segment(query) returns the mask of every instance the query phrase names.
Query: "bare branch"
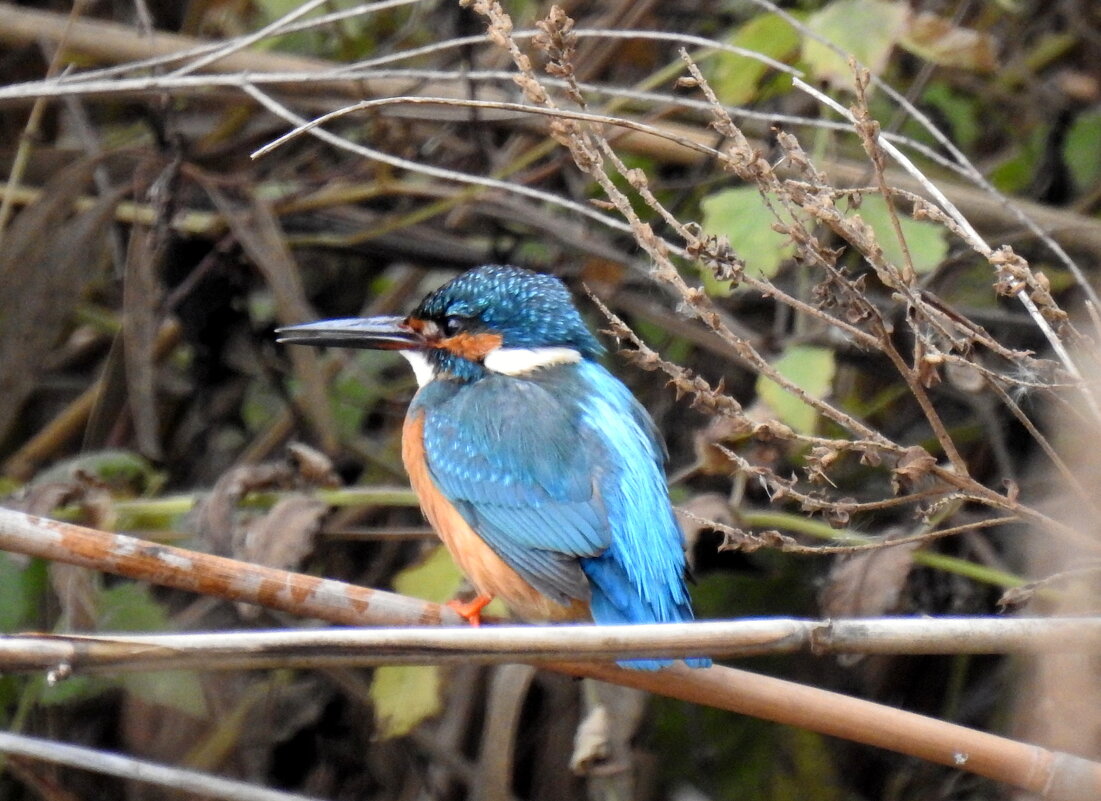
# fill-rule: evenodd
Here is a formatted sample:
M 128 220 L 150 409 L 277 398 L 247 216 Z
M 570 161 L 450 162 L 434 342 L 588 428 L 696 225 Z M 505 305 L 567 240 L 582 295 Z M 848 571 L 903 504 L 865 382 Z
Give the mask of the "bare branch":
M 605 661 L 630 657 L 681 658 L 702 654 L 726 658 L 805 652 L 816 654 L 902 654 L 1101 653 L 1101 617 L 1043 618 L 940 617 L 936 618 L 876 618 L 820 621 L 782 618 L 696 622 L 687 624 L 514 626 L 502 625 L 454 628 L 423 627 L 258 631 L 133 635 L 53 635 L 19 634 L 0 636 L 0 671 L 55 670 L 60 664 L 73 673 L 183 669 L 212 670 L 355 667 L 386 664 L 501 663 L 554 660 Z
M 184 792 L 225 801 L 318 801 L 312 797 L 261 787 L 249 783 L 219 777 L 193 770 L 175 767 L 114 753 L 3 731 L 0 735 L 0 752 L 28 757 L 34 759 L 167 788 L 173 792 Z

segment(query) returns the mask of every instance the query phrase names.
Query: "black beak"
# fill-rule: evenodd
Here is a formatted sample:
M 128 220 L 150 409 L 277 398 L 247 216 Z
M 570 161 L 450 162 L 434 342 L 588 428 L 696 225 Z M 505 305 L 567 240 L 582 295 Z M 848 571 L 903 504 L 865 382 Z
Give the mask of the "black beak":
M 276 329 L 278 343 L 367 349 L 400 350 L 422 349 L 425 345 L 424 337 L 406 324 L 406 318 L 395 316 L 380 316 L 380 317 L 327 320 Z

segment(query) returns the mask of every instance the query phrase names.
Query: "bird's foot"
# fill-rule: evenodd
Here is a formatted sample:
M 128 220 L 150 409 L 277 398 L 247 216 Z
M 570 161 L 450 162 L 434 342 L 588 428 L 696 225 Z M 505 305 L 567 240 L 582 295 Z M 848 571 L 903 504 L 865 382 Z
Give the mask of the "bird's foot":
M 469 602 L 463 602 L 456 600 L 451 600 L 445 604 L 469 622 L 471 626 L 477 627 L 481 625 L 481 611 L 493 600 L 492 596 L 484 595 L 480 595 Z

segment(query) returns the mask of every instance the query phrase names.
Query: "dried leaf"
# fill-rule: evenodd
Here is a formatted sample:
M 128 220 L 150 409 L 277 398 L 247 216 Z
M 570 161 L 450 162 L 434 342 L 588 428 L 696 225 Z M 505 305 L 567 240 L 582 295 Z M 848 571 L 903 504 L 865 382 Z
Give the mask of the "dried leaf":
M 73 202 L 90 175 L 95 163 L 82 159 L 61 172 L 43 188 L 41 196 L 13 220 L 0 253 L 0 398 L 0 441 L 4 438 L 28 397 L 42 378 L 46 354 L 59 340 L 77 302 L 90 284 L 98 278 L 95 268 L 103 264 L 105 236 L 122 193 L 106 197 L 84 212 L 73 213 Z
M 871 617 L 900 611 L 907 577 L 912 567 L 912 553 L 921 546 L 916 542 L 880 549 L 860 552 L 839 558 L 832 569 L 820 596 L 820 604 L 823 615 L 830 617 Z
M 323 453 L 303 443 L 294 442 L 287 445 L 287 455 L 302 485 L 310 487 L 326 487 L 333 488 L 341 486 L 341 481 L 334 468 L 331 460 Z
M 892 472 L 892 484 L 896 494 L 901 491 L 913 489 L 923 480 L 928 477 L 931 471 L 936 465 L 936 459 L 926 451 L 923 447 L 914 445 L 906 449 Z
M 827 476 L 831 467 L 843 453 L 841 449 L 831 446 L 817 446 L 812 448 L 810 452 L 805 458 L 805 462 L 808 478 L 813 483 L 832 483 Z
M 750 428 L 743 419 L 725 416 L 715 416 L 710 418 L 706 426 L 694 434 L 693 441 L 696 458 L 696 469 L 703 474 L 726 476 L 731 475 L 734 469 L 734 462 L 720 445 L 730 445 L 746 437 L 750 432 Z
M 1015 612 L 1020 610 L 1032 602 L 1034 598 L 1039 585 L 1035 582 L 1018 587 L 1013 587 L 1006 590 L 996 602 L 997 610 L 1003 614 Z
M 916 366 L 917 378 L 919 382 L 923 387 L 930 388 L 934 387 L 941 382 L 939 369 L 943 364 L 943 359 L 936 355 L 925 355 L 918 360 Z
M 901 46 L 912 53 L 939 66 L 984 73 L 995 72 L 999 66 L 996 53 L 997 47 L 994 37 L 986 33 L 956 25 L 951 20 L 926 12 L 913 14 L 900 41 Z
M 576 774 L 589 776 L 591 786 L 604 786 L 607 790 L 603 795 L 610 798 L 631 798 L 637 795 L 632 784 L 634 754 L 632 744 L 643 718 L 647 702 L 646 694 L 635 689 L 584 679 L 583 697 L 587 711 L 575 734 L 573 750 L 570 761 L 571 770 Z M 598 778 L 600 785 L 592 785 L 593 780 Z
M 55 562 L 49 565 L 49 579 L 61 612 L 59 626 L 62 630 L 91 631 L 96 628 L 97 612 L 97 602 L 100 591 L 100 574 L 88 568 Z
M 293 479 L 293 468 L 287 463 L 270 463 L 261 465 L 246 465 L 230 469 L 218 480 L 210 492 L 198 502 L 191 516 L 196 532 L 211 552 L 222 555 L 228 555 L 232 553 L 237 523 L 237 503 L 249 492 L 291 487 Z
M 242 529 L 239 542 L 235 543 L 235 557 L 250 562 L 276 568 L 292 570 L 297 569 L 305 557 L 313 550 L 315 537 L 320 528 L 321 521 L 328 510 L 326 503 L 304 496 L 295 496 L 279 500 L 266 515 L 250 520 Z
M 126 259 L 126 272 L 123 288 L 123 326 L 122 333 L 129 407 L 133 421 L 135 438 L 139 452 L 149 458 L 160 459 L 159 422 L 155 389 L 156 381 L 154 347 L 158 325 L 159 301 L 161 290 L 157 277 L 158 268 L 164 257 L 166 241 L 165 232 L 137 225 L 132 228 Z
M 609 715 L 606 707 L 601 704 L 592 708 L 579 725 L 575 735 L 573 749 L 569 763 L 571 771 L 577 775 L 588 775 L 594 767 L 606 761 L 612 752 L 609 742 Z

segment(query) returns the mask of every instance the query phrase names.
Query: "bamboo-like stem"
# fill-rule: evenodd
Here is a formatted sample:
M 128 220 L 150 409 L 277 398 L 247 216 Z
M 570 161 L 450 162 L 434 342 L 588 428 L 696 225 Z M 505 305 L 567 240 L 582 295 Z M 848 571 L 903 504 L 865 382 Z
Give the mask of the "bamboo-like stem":
M 1049 801 L 1068 801 L 1101 796 L 1101 764 L 870 702 L 778 679 L 724 667 L 696 670 L 680 665 L 656 672 L 627 670 L 605 663 L 541 662 L 541 667 L 573 675 L 591 677 L 721 709 L 793 725 L 953 766 L 1036 793 Z M 166 546 L 11 511 L 0 509 L 0 548 L 87 567 L 164 585 L 346 624 L 418 625 L 460 624 L 460 616 L 445 607 L 374 590 Z
M 563 670 L 692 702 L 784 723 L 846 739 L 912 755 L 929 761 L 952 766 L 1033 792 L 1046 801 L 1077 801 L 1101 797 L 1101 764 L 1065 753 L 1053 751 L 856 698 L 732 668 L 714 668 L 701 672 L 679 663 L 659 673 L 626 670 L 599 664 L 560 666 Z
M 421 627 L 245 631 L 169 634 L 20 634 L 0 636 L 0 671 L 42 671 L 104 672 L 173 669 L 224 670 L 228 669 L 361 667 L 381 664 L 471 662 L 490 664 L 537 660 L 608 660 L 629 657 L 680 658 L 703 654 L 721 658 L 800 652 L 818 655 L 847 653 L 892 654 L 1101 653 L 1101 618 L 971 618 L 877 618 L 838 620 L 771 618 L 695 622 L 690 624 L 590 625 L 499 625 L 461 628 Z

